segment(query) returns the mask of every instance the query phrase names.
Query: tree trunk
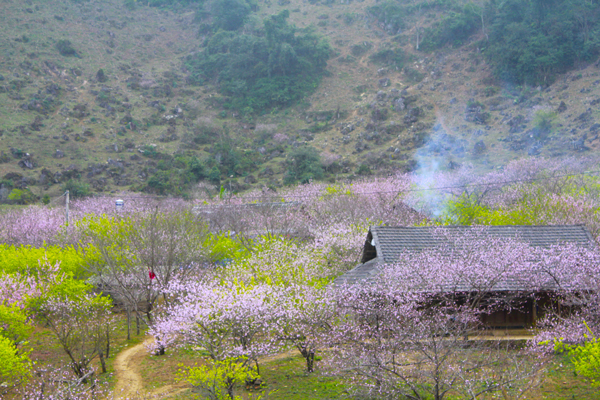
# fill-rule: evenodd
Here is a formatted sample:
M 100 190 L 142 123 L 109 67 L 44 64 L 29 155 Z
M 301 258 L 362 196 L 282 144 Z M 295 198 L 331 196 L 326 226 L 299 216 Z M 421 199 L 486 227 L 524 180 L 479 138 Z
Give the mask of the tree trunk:
M 227 392 L 230 399 L 233 400 L 235 399 L 234 392 L 234 383 L 230 380 L 232 379 L 228 378 Z
M 106 327 L 106 358 L 109 358 L 110 356 L 110 332 L 108 324 Z
M 164 355 L 165 353 L 165 346 L 160 342 L 160 338 L 159 336 L 155 336 L 155 341 L 158 347 L 158 348 L 155 354 L 158 355 Z
M 99 353 L 99 356 L 101 364 L 102 369 L 102 373 L 106 373 L 107 372 L 106 365 L 105 361 L 104 354 L 101 350 Z
M 314 372 L 314 363 L 315 353 L 314 349 L 312 349 L 302 345 L 301 347 L 300 345 L 300 351 L 303 357 L 305 358 L 306 362 L 307 372 L 310 373 Z
M 260 375 L 260 371 L 259 366 L 258 359 L 253 360 L 255 361 L 256 370 L 258 375 Z
M 129 309 L 127 309 L 127 340 L 131 340 L 131 313 Z

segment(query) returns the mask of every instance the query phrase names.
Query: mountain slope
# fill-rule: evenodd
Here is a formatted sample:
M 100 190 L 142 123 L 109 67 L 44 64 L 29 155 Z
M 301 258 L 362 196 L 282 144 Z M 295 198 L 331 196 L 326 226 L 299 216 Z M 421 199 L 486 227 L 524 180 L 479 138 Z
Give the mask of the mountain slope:
M 163 195 L 192 193 L 198 182 L 209 188 L 221 186 L 235 190 L 276 186 L 313 176 L 331 180 L 394 170 L 408 171 L 417 168 L 453 168 L 471 162 L 487 170 L 523 156 L 562 156 L 597 151 L 599 143 L 595 120 L 600 96 L 597 64 L 578 63 L 578 69 L 562 75 L 552 84 L 537 87 L 517 86 L 497 80 L 486 53 L 484 30 L 472 22 L 450 42 L 437 43 L 455 31 L 437 33 L 448 15 L 473 15 L 456 8 L 460 2 L 434 2 L 398 3 L 405 7 L 401 19 L 394 19 L 389 3 L 340 1 L 302 2 L 297 0 L 259 1 L 239 32 L 261 31 L 264 21 L 288 9 L 288 22 L 300 29 L 312 26 L 315 32 L 328 40 L 331 48 L 324 77 L 314 91 L 292 105 L 255 110 L 251 114 L 230 106 L 232 94 L 223 92 L 223 82 L 217 78 L 194 81 L 189 61 L 201 53 L 214 33 L 206 31 L 196 3 L 158 8 L 136 1 L 3 1 L 0 23 L 0 201 L 27 202 L 48 195 L 55 196 L 68 187 L 75 195 L 135 189 Z

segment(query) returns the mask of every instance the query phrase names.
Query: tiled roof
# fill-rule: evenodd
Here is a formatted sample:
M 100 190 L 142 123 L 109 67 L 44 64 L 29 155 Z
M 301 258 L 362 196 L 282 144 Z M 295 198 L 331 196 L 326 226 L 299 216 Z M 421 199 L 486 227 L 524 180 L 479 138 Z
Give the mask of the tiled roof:
M 395 227 L 379 226 L 370 228 L 377 250 L 377 256 L 387 263 L 394 262 L 401 253 L 408 251 L 417 251 L 440 246 L 440 235 L 435 233 L 442 231 L 450 233 L 465 234 L 482 227 L 462 226 L 418 227 Z M 577 243 L 583 246 L 587 246 L 594 241 L 584 225 L 550 225 L 548 226 L 489 226 L 483 227 L 487 235 L 496 238 L 508 238 L 517 239 L 534 246 L 546 247 L 563 243 Z
M 485 234 L 495 238 L 507 238 L 520 240 L 533 246 L 547 247 L 553 245 L 565 243 L 575 243 L 586 247 L 595 245 L 592 236 L 583 225 L 557 225 L 553 226 L 492 226 L 482 227 L 460 226 L 422 227 L 391 227 L 385 226 L 371 227 L 364 248 L 363 263 L 335 280 L 334 285 L 374 281 L 379 273 L 379 265 L 386 263 L 392 263 L 398 259 L 400 254 L 407 252 L 417 252 L 427 249 L 438 247 L 443 244 L 444 238 L 440 233 L 447 233 L 459 235 L 473 233 L 475 229 L 482 229 Z M 518 282 L 499 282 L 495 290 L 505 291 L 518 290 L 519 286 Z M 467 288 L 454 287 L 454 290 L 459 291 Z M 440 288 L 440 289 L 451 290 L 452 288 Z M 552 285 L 549 281 L 549 290 Z

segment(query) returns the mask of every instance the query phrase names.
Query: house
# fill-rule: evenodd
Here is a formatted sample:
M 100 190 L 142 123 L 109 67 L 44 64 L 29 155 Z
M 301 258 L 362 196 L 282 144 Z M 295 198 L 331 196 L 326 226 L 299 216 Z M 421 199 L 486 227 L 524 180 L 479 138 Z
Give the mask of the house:
M 555 225 L 553 226 L 489 226 L 485 227 L 457 226 L 392 227 L 388 226 L 371 227 L 367 235 L 360 264 L 334 281 L 334 285 L 355 284 L 367 285 L 377 281 L 381 265 L 397 262 L 402 254 L 411 252 L 416 253 L 446 245 L 454 246 L 443 238 L 472 234 L 476 231 L 495 239 L 515 239 L 535 247 L 548 247 L 561 244 L 574 244 L 585 247 L 596 247 L 595 241 L 584 225 Z M 498 328 L 522 328 L 532 326 L 545 310 L 556 305 L 552 297 L 553 287 L 549 285 L 533 296 L 514 282 L 504 281 L 493 287 L 494 295 L 519 298 L 520 306 L 504 309 L 482 316 L 483 323 L 489 327 Z M 467 293 L 470 288 L 464 287 L 459 290 Z

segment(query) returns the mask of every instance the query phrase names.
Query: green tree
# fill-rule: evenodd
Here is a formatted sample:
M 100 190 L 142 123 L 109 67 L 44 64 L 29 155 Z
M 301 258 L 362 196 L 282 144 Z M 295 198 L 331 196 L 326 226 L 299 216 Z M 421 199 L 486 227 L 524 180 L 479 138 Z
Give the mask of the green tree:
M 216 185 L 219 185 L 221 180 L 221 174 L 219 170 L 216 166 L 213 166 L 208 175 L 208 178 L 210 182 Z
M 26 354 L 19 354 L 15 345 L 11 340 L 3 336 L 0 336 L 0 394 L 6 389 L 24 382 L 31 376 L 31 361 Z
M 79 198 L 86 197 L 91 195 L 90 191 L 90 187 L 88 184 L 72 179 L 70 179 L 63 185 L 62 190 L 64 191 L 68 190 L 71 197 L 74 198 Z
M 299 147 L 291 152 L 286 162 L 287 164 L 287 170 L 283 181 L 287 184 L 291 184 L 296 182 L 307 183 L 311 180 L 316 179 L 322 179 L 324 174 L 323 169 L 318 151 L 313 147 L 307 146 L 309 147 Z
M 250 381 L 254 381 L 260 378 L 255 369 L 248 367 L 246 358 L 235 359 L 233 358 L 228 358 L 222 361 L 210 360 L 208 365 L 195 366 L 187 369 L 180 369 L 178 373 L 178 380 L 187 382 L 200 389 L 202 395 L 211 400 L 241 400 L 241 397 L 235 395 L 235 387 Z
M 28 189 L 18 189 L 14 188 L 16 189 L 12 189 L 7 198 L 8 202 L 12 204 L 18 204 L 22 205 L 31 204 L 37 201 L 36 196 Z
M 26 339 L 31 335 L 33 329 L 29 322 L 29 319 L 24 310 L 15 305 L 0 304 L 0 336 L 7 338 L 17 347 L 25 344 Z M 17 352 L 21 352 L 19 349 Z
M 597 37 L 600 32 L 600 3 L 581 0 L 560 0 L 546 1 L 538 0 L 525 2 L 518 0 L 507 0 L 505 1 L 492 1 L 488 9 L 493 22 L 489 28 L 489 40 L 485 53 L 495 67 L 495 72 L 498 77 L 520 84 L 551 84 L 557 74 L 562 73 L 572 68 L 577 61 L 592 61 L 600 54 L 600 42 Z
M 276 107 L 282 107 L 290 104 L 315 90 L 319 83 L 331 51 L 328 43 L 311 29 L 298 29 L 287 22 L 290 13 L 285 10 L 264 20 L 264 32 L 256 31 L 249 33 L 221 30 L 216 33 L 208 40 L 205 50 L 197 55 L 188 57 L 186 64 L 188 68 L 201 81 L 205 80 L 218 82 L 220 92 L 227 96 L 224 106 L 240 110 L 246 113 L 252 113 Z
M 214 19 L 214 24 L 216 28 L 231 31 L 239 29 L 244 23 L 249 14 L 256 5 L 245 0 L 215 0 L 209 3 L 210 12 Z

